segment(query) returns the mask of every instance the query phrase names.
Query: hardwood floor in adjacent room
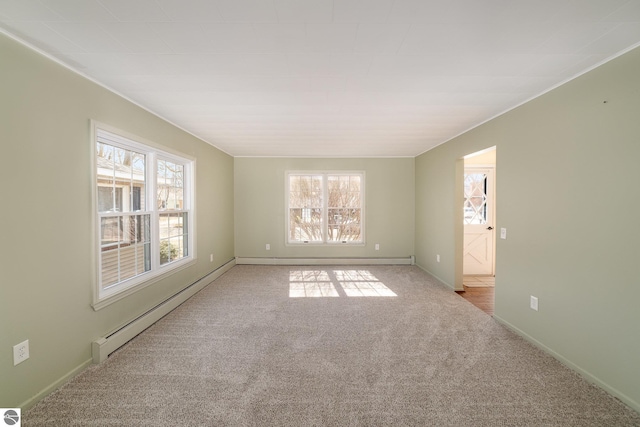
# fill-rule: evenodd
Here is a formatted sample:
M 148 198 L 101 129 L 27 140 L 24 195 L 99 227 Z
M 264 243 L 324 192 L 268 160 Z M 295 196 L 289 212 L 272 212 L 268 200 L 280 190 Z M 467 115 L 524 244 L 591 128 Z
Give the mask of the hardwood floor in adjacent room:
M 463 280 L 464 286 L 464 291 L 455 291 L 461 296 L 491 316 L 494 314 L 494 278 L 492 277 L 488 278 L 465 276 Z M 483 282 L 487 284 L 483 286 L 479 284 Z M 471 286 L 467 286 L 468 283 Z

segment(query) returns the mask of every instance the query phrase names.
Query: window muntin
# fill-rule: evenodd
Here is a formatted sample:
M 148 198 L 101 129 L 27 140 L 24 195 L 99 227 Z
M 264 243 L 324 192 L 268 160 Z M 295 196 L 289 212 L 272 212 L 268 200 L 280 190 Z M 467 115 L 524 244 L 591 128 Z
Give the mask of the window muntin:
M 287 177 L 287 210 L 288 218 L 287 243 L 323 243 L 334 244 L 363 243 L 363 200 L 364 174 L 353 172 L 319 173 L 288 172 Z
M 193 255 L 192 186 L 193 161 L 172 154 L 96 126 L 94 130 L 96 201 L 98 243 L 97 300 L 102 300 L 148 281 L 153 278 L 193 260 Z

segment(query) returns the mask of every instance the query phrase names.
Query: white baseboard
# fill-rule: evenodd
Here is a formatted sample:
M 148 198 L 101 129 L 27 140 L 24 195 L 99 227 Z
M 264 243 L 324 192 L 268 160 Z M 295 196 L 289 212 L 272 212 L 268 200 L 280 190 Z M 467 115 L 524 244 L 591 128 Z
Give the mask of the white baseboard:
M 330 265 L 412 265 L 412 257 L 396 258 L 271 258 L 249 257 L 236 257 L 236 264 L 241 265 Z
M 498 322 L 522 337 L 529 342 L 547 353 L 572 370 L 576 372 L 588 381 L 596 385 L 604 390 L 611 395 L 617 398 L 636 411 L 640 413 L 640 402 L 635 401 L 627 395 L 612 387 L 595 376 L 572 362 L 532 337 L 520 329 L 498 316 L 494 315 L 493 318 Z
M 63 376 L 29 399 L 17 406 L 24 411 L 28 410 L 41 400 L 56 390 L 74 377 L 80 373 L 85 369 L 92 364 L 92 360 L 89 359 Z
M 212 272 L 195 282 L 137 318 L 131 322 L 108 335 L 93 342 L 92 346 L 93 363 L 100 363 L 105 360 L 109 355 L 149 327 L 184 302 L 194 295 L 234 266 L 236 263 L 235 259 L 228 262 Z
M 428 274 L 432 276 L 444 285 L 454 291 L 461 291 L 465 289 L 457 289 L 453 286 L 438 276 L 434 274 L 427 269 L 418 264 L 416 264 L 419 268 Z

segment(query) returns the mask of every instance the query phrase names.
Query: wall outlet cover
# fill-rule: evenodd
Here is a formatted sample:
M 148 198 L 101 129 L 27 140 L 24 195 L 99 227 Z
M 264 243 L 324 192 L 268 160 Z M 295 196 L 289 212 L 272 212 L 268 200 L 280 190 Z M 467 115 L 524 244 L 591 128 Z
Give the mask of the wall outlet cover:
M 533 310 L 538 311 L 538 298 L 534 296 L 530 296 L 530 308 Z
M 29 358 L 29 342 L 30 341 L 26 340 L 14 346 L 13 345 L 14 362 L 14 366 L 18 365 L 18 364 L 23 362 Z

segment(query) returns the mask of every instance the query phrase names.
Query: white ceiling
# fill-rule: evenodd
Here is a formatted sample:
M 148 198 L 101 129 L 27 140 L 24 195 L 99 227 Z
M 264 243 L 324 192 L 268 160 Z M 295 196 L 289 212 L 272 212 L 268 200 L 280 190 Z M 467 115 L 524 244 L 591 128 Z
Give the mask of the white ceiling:
M 342 157 L 415 156 L 615 56 L 640 42 L 640 0 L 168 0 L 0 0 L 0 28 L 234 156 L 319 156 Z

